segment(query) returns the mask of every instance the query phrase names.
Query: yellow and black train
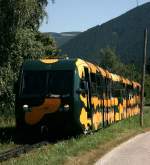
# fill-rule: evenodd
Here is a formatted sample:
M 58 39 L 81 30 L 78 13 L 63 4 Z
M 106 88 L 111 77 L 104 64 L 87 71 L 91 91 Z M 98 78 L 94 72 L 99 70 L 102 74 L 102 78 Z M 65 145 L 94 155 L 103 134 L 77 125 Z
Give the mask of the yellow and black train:
M 75 133 L 86 133 L 97 130 L 110 124 L 123 119 L 136 115 L 140 112 L 140 93 L 141 87 L 139 83 L 127 79 L 118 75 L 109 72 L 96 65 L 81 59 L 44 59 L 42 60 L 29 60 L 23 63 L 17 83 L 16 88 L 16 107 L 15 111 L 16 119 L 16 127 L 20 130 L 27 130 L 31 132 L 36 131 L 42 132 L 46 131 L 50 136 L 54 133 L 66 134 Z

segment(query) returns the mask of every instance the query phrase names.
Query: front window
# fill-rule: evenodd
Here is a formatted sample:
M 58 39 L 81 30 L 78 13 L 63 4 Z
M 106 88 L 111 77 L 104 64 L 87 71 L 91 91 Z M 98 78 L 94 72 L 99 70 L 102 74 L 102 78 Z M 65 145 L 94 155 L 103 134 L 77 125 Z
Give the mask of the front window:
M 55 71 L 25 71 L 23 72 L 22 87 L 21 94 L 24 95 L 43 95 L 58 94 L 56 95 L 71 94 L 72 92 L 73 73 L 72 71 L 64 70 L 59 70 Z
M 40 71 L 25 71 L 23 74 L 22 89 L 22 94 L 27 95 L 32 95 L 41 94 L 41 95 L 45 93 L 46 91 L 47 74 L 47 72 L 41 71 Z
M 72 90 L 73 78 L 73 72 L 71 71 L 65 71 L 61 70 L 63 71 L 53 71 L 49 72 L 48 87 L 48 92 L 52 94 L 59 94 L 61 95 L 66 94 L 70 94 Z

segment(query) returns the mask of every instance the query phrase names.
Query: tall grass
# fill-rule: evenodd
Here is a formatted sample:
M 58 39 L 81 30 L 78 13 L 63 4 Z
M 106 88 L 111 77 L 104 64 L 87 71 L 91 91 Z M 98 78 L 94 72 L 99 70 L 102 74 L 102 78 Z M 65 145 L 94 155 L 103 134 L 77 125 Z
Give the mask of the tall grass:
M 14 116 L 10 116 L 6 117 L 7 116 L 0 116 L 0 128 L 13 127 L 15 127 L 15 117 Z
M 40 164 L 48 165 L 53 164 L 51 165 L 72 164 L 91 164 L 97 159 L 104 154 L 109 150 L 115 146 L 135 135 L 146 131 L 150 129 L 150 109 L 148 106 L 144 111 L 144 124 L 143 128 L 140 127 L 139 116 L 136 116 L 116 123 L 105 129 L 102 129 L 92 135 L 88 135 L 86 136 L 82 135 L 76 138 L 72 138 L 68 140 L 64 140 L 60 141 L 55 144 L 51 144 L 45 147 L 43 147 L 39 149 L 33 150 L 35 151 L 24 155 L 19 158 L 12 159 L 8 161 L 3 163 L 4 164 L 15 164 L 19 165 L 22 164 L 24 165 L 29 164 L 42 165 Z
M 0 116 L 0 152 L 6 151 L 7 150 L 15 146 L 16 146 L 16 145 L 13 140 L 14 133 L 15 127 L 15 120 L 14 116 L 10 116 L 6 117 L 4 114 L 4 116 Z

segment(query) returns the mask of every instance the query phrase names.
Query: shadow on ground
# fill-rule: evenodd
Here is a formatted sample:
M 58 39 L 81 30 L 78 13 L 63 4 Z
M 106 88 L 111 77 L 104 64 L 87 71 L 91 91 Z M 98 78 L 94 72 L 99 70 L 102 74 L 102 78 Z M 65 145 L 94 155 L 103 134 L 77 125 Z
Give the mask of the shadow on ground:
M 1 128 L 0 126 L 0 143 L 7 143 L 14 142 L 16 144 L 31 144 L 36 143 L 40 141 L 42 140 L 38 137 L 40 136 L 32 136 L 31 133 L 18 132 L 15 127 L 9 127 Z
M 38 134 L 36 134 L 32 131 L 33 132 L 24 132 L 20 131 L 18 132 L 15 127 L 9 127 L 1 128 L 0 126 L 0 143 L 7 143 L 14 142 L 16 144 L 32 144 L 37 143 L 43 141 L 49 141 L 51 143 L 57 143 L 58 141 L 67 140 L 73 137 L 74 138 L 76 138 L 80 136 L 80 134 L 73 135 L 69 135 L 68 137 L 68 135 L 52 134 L 46 137 L 44 137 Z

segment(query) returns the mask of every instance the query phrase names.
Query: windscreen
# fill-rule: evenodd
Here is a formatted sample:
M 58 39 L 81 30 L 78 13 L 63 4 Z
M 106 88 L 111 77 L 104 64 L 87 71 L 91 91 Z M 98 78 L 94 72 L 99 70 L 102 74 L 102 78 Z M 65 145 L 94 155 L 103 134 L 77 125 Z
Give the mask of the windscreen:
M 72 93 L 73 72 L 72 71 L 64 70 L 58 70 L 56 71 L 24 71 L 23 75 L 22 86 L 22 92 L 20 92 L 24 95 L 40 95 L 55 94 L 59 95 L 70 94 Z

